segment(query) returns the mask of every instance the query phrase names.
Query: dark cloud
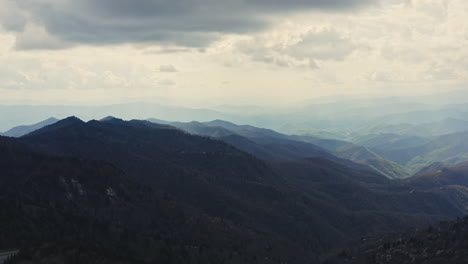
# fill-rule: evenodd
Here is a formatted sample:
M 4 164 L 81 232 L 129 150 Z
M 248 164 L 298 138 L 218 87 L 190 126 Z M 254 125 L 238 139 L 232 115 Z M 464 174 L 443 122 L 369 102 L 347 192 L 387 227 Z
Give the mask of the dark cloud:
M 202 48 L 226 33 L 247 33 L 261 30 L 269 25 L 268 20 L 263 17 L 277 13 L 291 12 L 310 9 L 339 10 L 354 9 L 371 3 L 377 0 L 227 0 L 221 1 L 215 0 L 66 0 L 0 0 L 0 6 L 10 6 L 14 3 L 17 8 L 16 12 L 20 15 L 14 17 L 15 21 L 7 17 L 0 18 L 0 22 L 5 28 L 18 32 L 23 31 L 27 22 L 44 27 L 49 34 L 67 46 L 77 44 L 102 45 L 128 43 L 154 43 L 159 44 Z M 31 45 L 19 43 L 18 47 L 31 47 Z

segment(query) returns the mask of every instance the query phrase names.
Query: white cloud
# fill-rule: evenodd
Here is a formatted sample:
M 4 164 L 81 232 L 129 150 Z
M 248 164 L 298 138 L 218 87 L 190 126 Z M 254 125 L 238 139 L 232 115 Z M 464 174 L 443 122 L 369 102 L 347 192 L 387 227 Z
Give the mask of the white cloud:
M 96 43 L 76 40 L 73 31 L 65 34 L 58 34 L 57 29 L 41 21 L 35 24 L 28 11 L 13 9 L 10 14 L 0 7 L 0 19 L 5 31 L 0 33 L 0 64 L 9 66 L 0 68 L 0 88 L 3 98 L 33 98 L 41 96 L 56 99 L 67 97 L 60 89 L 77 94 L 76 99 L 86 101 L 85 97 L 99 94 L 103 97 L 136 95 L 165 96 L 176 98 L 204 99 L 208 97 L 261 98 L 266 95 L 291 101 L 308 97 L 338 93 L 367 93 L 412 92 L 441 89 L 445 87 L 464 84 L 468 78 L 468 2 L 464 0 L 384 0 L 380 6 L 350 12 L 316 11 L 292 12 L 285 14 L 270 10 L 260 18 L 269 26 L 253 31 L 248 30 L 217 32 L 215 38 L 199 46 L 185 47 L 176 44 L 133 42 L 126 38 L 108 42 L 101 46 Z M 1 7 L 12 4 L 13 0 L 0 0 Z M 42 46 L 49 48 L 68 48 L 63 50 L 36 50 Z M 104 35 L 112 33 L 113 24 Z M 230 85 L 219 85 L 229 79 Z M 43 5 L 46 0 L 36 0 Z M 86 14 L 94 18 L 97 14 Z
M 178 72 L 178 71 L 173 65 L 167 64 L 169 65 L 160 65 L 159 70 L 160 72 L 171 73 Z

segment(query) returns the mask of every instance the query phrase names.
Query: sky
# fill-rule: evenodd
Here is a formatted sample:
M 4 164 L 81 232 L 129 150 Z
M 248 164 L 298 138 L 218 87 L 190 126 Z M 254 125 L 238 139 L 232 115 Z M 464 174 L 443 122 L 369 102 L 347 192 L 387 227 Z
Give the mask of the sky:
M 206 106 L 220 104 L 291 105 L 310 98 L 337 95 L 416 95 L 465 88 L 468 80 L 468 1 L 462 0 L 168 0 L 0 0 L 0 104 L 104 104 L 142 101 L 193 106 Z

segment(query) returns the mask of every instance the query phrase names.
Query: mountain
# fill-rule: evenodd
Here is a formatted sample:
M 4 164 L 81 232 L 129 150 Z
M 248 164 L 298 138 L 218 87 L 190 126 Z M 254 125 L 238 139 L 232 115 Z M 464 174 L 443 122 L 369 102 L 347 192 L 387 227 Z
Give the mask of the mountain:
M 149 121 L 155 123 L 166 124 L 174 126 L 189 133 L 197 135 L 201 135 L 216 138 L 228 136 L 236 134 L 236 133 L 232 131 L 221 126 L 208 126 L 203 123 L 195 121 L 190 122 L 186 123 L 180 122 L 161 122 L 161 120 L 153 119 L 149 119 Z
M 350 162 L 340 160 L 325 150 L 318 147 L 312 144 L 302 142 L 287 140 L 266 140 L 262 142 L 255 142 L 248 138 L 233 134 L 228 136 L 220 137 L 219 140 L 227 143 L 241 150 L 268 161 L 285 161 L 298 160 L 310 157 L 322 157 L 337 161 L 343 162 L 350 164 Z
M 468 241 L 468 216 L 451 221 L 446 221 L 433 225 L 427 227 L 401 233 L 397 233 L 367 238 L 363 238 L 358 245 L 340 252 L 340 253 L 324 262 L 324 264 L 379 264 L 394 263 L 409 264 L 413 263 L 426 264 L 443 264 L 447 263 L 462 264 L 468 262 L 468 254 L 466 248 Z
M 44 127 L 55 123 L 59 120 L 53 117 L 32 125 L 27 125 L 19 126 L 12 128 L 9 130 L 1 134 L 2 136 L 13 137 L 20 137 L 25 135 L 29 133 Z
M 428 172 L 439 170 L 443 168 L 447 167 L 447 165 L 441 162 L 436 162 L 429 164 L 429 165 L 422 168 L 413 175 L 413 177 L 418 176 L 424 174 Z
M 340 140 L 329 139 L 325 139 L 309 136 L 285 135 L 269 129 L 259 128 L 248 125 L 237 125 L 233 123 L 221 120 L 216 120 L 209 122 L 192 122 L 188 123 L 178 122 L 162 122 L 172 125 L 190 133 L 197 135 L 202 135 L 219 139 L 233 146 L 258 157 L 267 160 L 281 161 L 282 160 L 296 160 L 311 157 L 322 157 L 340 162 L 344 162 L 350 165 L 351 163 L 344 160 L 350 160 L 368 167 L 390 178 L 403 178 L 408 176 L 407 172 L 396 164 L 385 160 L 381 158 L 364 147 Z
M 409 134 L 425 136 L 438 136 L 455 133 L 466 131 L 468 131 L 468 121 L 459 119 L 451 118 L 447 118 L 438 122 L 426 123 L 417 125 L 409 131 L 406 132 L 406 134 Z
M 330 264 L 351 264 L 408 263 L 466 263 L 468 260 L 468 255 L 466 249 L 468 242 L 468 216 L 454 220 L 441 222 L 437 224 L 422 228 L 403 232 L 395 232 L 367 237 L 363 238 L 352 245 L 342 250 L 323 263 Z M 468 162 L 451 167 L 446 167 L 423 173 L 405 180 L 410 185 L 428 190 L 450 190 L 454 198 L 461 196 L 466 196 L 465 192 L 468 188 Z
M 391 124 L 386 123 L 375 125 L 370 124 L 370 127 L 364 128 L 359 131 L 358 130 L 358 134 L 364 135 L 369 134 L 385 134 L 398 135 L 409 138 L 413 137 L 417 137 L 428 138 L 433 137 L 460 132 L 468 131 L 468 121 L 462 119 L 450 118 L 444 118 L 444 119 L 431 122 L 423 123 L 389 123 Z
M 436 188 L 440 186 L 459 186 L 468 187 L 468 162 L 464 162 L 453 166 L 443 166 L 443 164 L 437 163 L 432 166 L 433 170 L 425 169 L 427 170 L 419 173 L 419 174 L 407 179 L 407 183 L 408 182 L 414 185 L 424 186 L 426 188 Z
M 417 136 L 406 136 L 397 134 L 387 133 L 383 133 L 381 134 L 371 134 L 363 136 L 357 136 L 351 139 L 352 142 L 358 145 L 361 145 L 370 149 L 378 153 L 381 151 L 386 151 L 390 150 L 406 148 L 419 146 L 429 142 L 431 139 Z
M 422 168 L 436 162 L 441 162 L 449 165 L 453 165 L 468 160 L 468 132 L 456 133 L 438 137 L 426 143 L 419 146 L 381 151 L 378 152 L 384 158 L 395 162 L 410 169 L 414 172 L 418 171 Z
M 293 246 L 301 250 L 307 250 L 311 253 L 295 253 L 290 255 L 312 258 L 325 243 L 314 239 L 310 245 L 303 244 L 306 237 L 313 237 L 312 233 L 315 228 L 309 227 L 303 230 L 304 234 L 298 237 L 293 231 L 298 224 L 312 221 L 316 217 L 311 210 L 300 204 L 293 206 L 296 194 L 288 188 L 282 177 L 276 173 L 263 162 L 222 142 L 203 137 L 193 136 L 176 129 L 141 121 L 131 121 L 127 122 L 115 119 L 103 122 L 91 121 L 87 123 L 71 118 L 62 121 L 68 125 L 64 126 L 60 122 L 21 139 L 23 143 L 35 150 L 56 155 L 74 156 L 105 161 L 112 163 L 138 182 L 169 194 L 179 202 L 188 204 L 213 217 L 235 223 L 249 230 L 267 234 L 272 239 L 277 236 L 286 247 Z M 295 258 L 290 256 L 290 260 Z
M 260 128 L 249 125 L 239 125 L 223 120 L 216 120 L 208 122 L 192 122 L 188 123 L 178 122 L 167 123 L 190 133 L 198 135 L 202 135 L 217 138 L 232 135 L 242 136 L 260 144 L 273 144 L 277 143 L 288 144 L 296 144 L 299 142 L 305 142 L 311 144 L 308 146 L 317 145 L 315 147 L 318 151 L 322 150 L 335 151 L 340 154 L 339 149 L 353 144 L 344 141 L 323 139 L 309 136 L 291 136 L 279 133 L 270 129 Z M 362 153 L 362 155 L 367 155 L 374 157 L 375 155 Z M 348 148 L 347 150 L 342 152 L 354 152 Z M 343 154 L 348 157 L 353 154 Z M 356 150 L 356 152 L 361 151 L 361 150 Z
M 395 162 L 389 161 L 379 157 L 375 157 L 377 158 L 370 158 L 358 161 L 356 162 L 365 165 L 369 167 L 387 177 L 390 179 L 400 179 L 410 177 L 411 175 L 407 170 Z
M 121 118 L 128 119 L 138 118 L 141 119 L 146 118 L 150 115 L 159 117 L 166 120 L 176 120 L 188 122 L 194 120 L 208 121 L 219 118 L 227 119 L 235 121 L 239 121 L 243 118 L 236 115 L 228 114 L 208 109 L 171 106 L 163 103 L 134 102 L 136 103 L 115 104 L 92 106 L 68 105 L 0 105 L 0 130 L 5 130 L 18 125 L 36 122 L 43 119 L 53 116 L 62 119 L 74 115 L 84 120 L 88 120 L 100 118 L 104 116 L 117 116 Z
M 282 143 L 304 142 L 315 145 L 318 147 L 328 151 L 334 155 L 340 158 L 352 160 L 354 161 L 369 158 L 374 158 L 377 156 L 367 150 L 367 149 L 342 140 L 325 139 L 309 136 L 285 135 L 270 129 L 260 128 L 248 125 L 237 125 L 233 123 L 221 120 L 216 120 L 214 121 L 201 123 L 200 125 L 204 125 L 211 128 L 223 128 L 233 133 L 250 139 L 258 143 L 263 143 L 272 144 L 281 142 Z M 211 131 L 205 128 L 205 131 L 200 129 L 196 130 L 191 130 L 186 127 L 179 124 L 179 123 L 171 124 L 195 134 L 210 135 L 202 133 L 206 131 Z
M 6 138 L 5 158 L 1 159 L 3 172 L 1 223 L 6 223 L 10 231 L 2 241 L 6 247 L 26 247 L 25 252 L 48 256 L 48 246 L 41 243 L 49 241 L 62 259 L 69 255 L 71 242 L 88 245 L 83 254 L 89 256 L 101 256 L 108 252 L 118 253 L 124 260 L 130 258 L 167 263 L 206 262 L 210 259 L 220 263 L 266 263 L 277 262 L 298 263 L 317 262 L 319 256 L 358 237 L 384 231 L 393 231 L 431 224 L 437 221 L 466 214 L 467 192 L 443 186 L 432 188 L 403 181 L 393 181 L 375 172 L 354 168 L 323 158 L 314 158 L 266 162 L 218 140 L 189 134 L 171 126 L 136 120 L 128 121 L 112 118 L 101 121 L 83 122 L 73 116 L 12 141 Z M 9 191 L 3 191 L 6 186 L 12 186 Z M 37 235 L 27 230 L 39 230 Z M 29 241 L 39 243 L 30 245 Z
M 297 251 L 288 242 L 266 233 L 246 228 L 224 219 L 210 217 L 197 210 L 176 201 L 166 193 L 159 193 L 150 188 L 140 185 L 109 163 L 68 157 L 56 157 L 35 153 L 19 141 L 14 141 L 7 138 L 0 138 L 0 165 L 2 169 L 0 203 L 0 223 L 2 227 L 0 234 L 0 248 L 20 248 L 20 254 L 9 263 L 73 263 L 77 262 L 96 263 L 146 263 L 150 261 L 160 263 L 183 263 L 228 260 L 232 263 L 254 263 L 253 259 L 258 258 L 260 263 L 268 263 L 265 259 L 287 258 L 294 261 L 296 255 L 306 257 L 308 253 Z
M 258 128 L 250 125 L 237 125 L 233 123 L 221 120 L 216 120 L 209 122 L 191 122 L 187 123 L 179 122 L 173 122 L 169 124 L 189 133 L 196 135 L 202 135 L 221 140 L 239 149 L 263 159 L 276 161 L 285 160 L 291 160 L 300 159 L 308 157 L 325 157 L 329 159 L 336 159 L 336 157 L 324 149 L 311 143 L 295 140 L 288 136 L 269 129 Z

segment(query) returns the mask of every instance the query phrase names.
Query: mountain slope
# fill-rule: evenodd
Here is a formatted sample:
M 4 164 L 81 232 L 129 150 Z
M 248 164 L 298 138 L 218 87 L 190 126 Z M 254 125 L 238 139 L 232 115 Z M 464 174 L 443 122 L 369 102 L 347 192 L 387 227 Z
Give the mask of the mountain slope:
M 405 136 L 396 134 L 388 133 L 384 133 L 380 134 L 371 134 L 363 136 L 358 136 L 353 138 L 351 142 L 364 146 L 377 152 L 377 153 L 381 150 L 389 150 L 405 148 L 414 147 L 422 145 L 430 141 L 428 138 L 417 136 Z
M 270 129 L 260 128 L 248 125 L 239 125 L 229 122 L 221 120 L 216 120 L 209 122 L 192 122 L 188 123 L 176 122 L 169 123 L 172 125 L 190 133 L 218 138 L 219 137 L 224 137 L 235 134 L 249 139 L 257 143 L 264 144 L 271 144 L 280 143 L 284 145 L 290 143 L 303 142 L 318 146 L 317 150 L 322 149 L 330 152 L 340 158 L 354 160 L 359 160 L 376 157 L 376 155 L 371 153 L 364 148 L 345 141 L 337 140 L 325 139 L 309 136 L 291 136 L 279 133 Z M 318 152 L 315 156 L 320 156 Z
M 364 238 L 324 262 L 328 264 L 354 263 L 358 264 L 403 263 L 467 263 L 468 259 L 468 255 L 466 249 L 468 242 L 468 217 L 451 221 L 445 221 L 438 224 L 427 227 L 409 231 L 378 235 Z M 420 190 L 445 191 L 454 199 L 467 199 L 468 181 L 468 162 L 451 167 L 437 168 L 432 171 L 427 171 L 413 177 L 409 178 L 404 181 L 408 185 Z
M 371 158 L 363 160 L 357 161 L 357 163 L 360 163 L 365 165 L 371 168 L 385 176 L 391 179 L 399 179 L 406 178 L 412 176 L 407 172 L 408 171 L 398 164 L 378 157 L 379 158 Z
M 265 129 L 247 125 L 237 125 L 230 122 L 219 120 L 208 122 L 192 122 L 188 123 L 174 122 L 170 124 L 190 133 L 198 135 L 202 135 L 217 138 L 233 146 L 263 159 L 277 161 L 297 160 L 305 158 L 316 157 L 321 157 L 345 163 L 350 166 L 357 166 L 343 160 L 349 160 L 357 162 L 390 178 L 403 178 L 409 175 L 404 169 L 381 158 L 364 147 L 340 140 L 325 139 L 309 136 L 285 135 L 269 129 Z
M 35 124 L 31 125 L 18 126 L 11 129 L 1 134 L 1 135 L 11 137 L 20 137 L 34 131 L 49 125 L 56 123 L 59 120 L 54 118 L 50 118 Z
M 299 239 L 291 232 L 297 224 L 310 221 L 316 217 L 310 209 L 304 209 L 302 205 L 293 207 L 295 196 L 281 177 L 261 161 L 222 142 L 203 137 L 193 136 L 172 128 L 162 128 L 149 122 L 135 121 L 125 122 L 118 119 L 104 122 L 91 121 L 87 123 L 75 121 L 63 128 L 59 121 L 56 129 L 48 126 L 46 130 L 21 138 L 23 142 L 35 150 L 62 155 L 84 157 L 111 162 L 138 181 L 168 193 L 179 201 L 197 208 L 211 216 L 233 222 L 251 229 L 266 233 L 300 244 L 299 248 L 307 247 L 311 254 L 315 254 L 324 247 L 323 243 L 315 239 L 306 247 L 305 237 L 313 237 L 314 227 L 305 227 Z M 302 211 L 306 212 L 298 219 L 292 217 Z
M 460 264 L 468 263 L 468 254 L 466 248 L 468 241 L 468 217 L 455 220 L 444 222 L 424 228 L 419 229 L 402 233 L 397 233 L 367 238 L 364 238 L 359 245 L 342 251 L 338 255 L 327 260 L 323 264 L 385 264 L 390 263 L 409 264 L 413 263 L 424 264 L 443 264 L 447 263 Z
M 33 254 L 33 263 L 48 263 L 47 260 L 60 259 L 66 263 L 72 258 L 74 262 L 79 258 L 87 263 L 102 263 L 102 258 L 110 263 L 115 263 L 122 260 L 128 263 L 149 262 L 166 263 L 187 263 L 212 261 L 234 263 L 270 263 L 271 259 L 287 259 L 293 263 L 300 263 L 313 256 L 301 250 L 297 250 L 299 245 L 294 242 L 264 231 L 253 230 L 245 226 L 238 225 L 226 219 L 214 218 L 176 201 L 170 195 L 157 192 L 134 182 L 109 163 L 73 158 L 45 156 L 31 151 L 18 141 L 13 141 L 0 137 L 0 165 L 2 172 L 0 179 L 0 205 L 2 209 L 0 213 L 0 248 L 21 248 L 20 255 L 11 263 L 21 263 Z M 69 252 L 73 249 L 82 248 L 81 252 Z M 98 259 L 89 258 L 98 255 Z
M 404 148 L 385 151 L 380 151 L 379 154 L 383 157 L 398 163 L 409 168 L 415 172 L 424 167 L 436 162 L 442 162 L 449 165 L 453 165 L 468 160 L 468 132 L 463 132 L 441 136 L 425 144 L 415 147 Z
M 212 127 L 216 126 L 223 127 L 230 130 L 239 135 L 252 139 L 256 142 L 256 139 L 261 140 L 269 139 L 270 144 L 272 140 L 281 140 L 300 141 L 313 144 L 330 152 L 340 158 L 352 160 L 362 160 L 368 158 L 374 158 L 377 156 L 364 148 L 342 140 L 325 139 L 309 136 L 285 135 L 269 129 L 259 128 L 247 125 L 238 125 L 228 122 L 220 120 L 214 120 L 216 121 L 202 123 Z
M 207 136 L 218 139 L 246 152 L 266 160 L 271 160 L 275 161 L 300 159 L 308 157 L 324 157 L 330 159 L 337 159 L 327 151 L 313 144 L 290 139 L 285 135 L 276 132 L 272 130 L 258 128 L 251 126 L 241 126 L 228 122 L 219 120 L 204 123 L 198 122 L 193 122 L 187 123 L 177 122 L 169 123 L 172 125 L 191 134 Z
M 423 186 L 426 188 L 436 188 L 442 186 L 452 186 L 452 185 L 468 187 L 468 162 L 464 162 L 451 167 L 446 166 L 444 167 L 435 167 L 435 169 L 428 171 L 423 172 L 408 179 L 405 181 L 413 185 Z
M 264 240 L 277 241 L 280 247 L 276 249 L 284 262 L 295 263 L 313 262 L 318 255 L 359 236 L 376 232 L 403 229 L 465 214 L 467 199 L 453 197 L 448 190 L 423 189 L 397 181 L 392 181 L 377 173 L 348 167 L 326 159 L 311 159 L 283 162 L 264 162 L 223 142 L 206 137 L 194 136 L 170 126 L 141 121 L 123 121 L 118 119 L 84 122 L 75 118 L 68 118 L 21 138 L 19 142 L 36 151 L 53 155 L 108 162 L 125 173 L 131 180 L 167 194 L 178 204 L 185 204 L 220 223 L 229 222 L 240 228 L 240 234 L 265 234 L 245 246 L 263 245 Z

